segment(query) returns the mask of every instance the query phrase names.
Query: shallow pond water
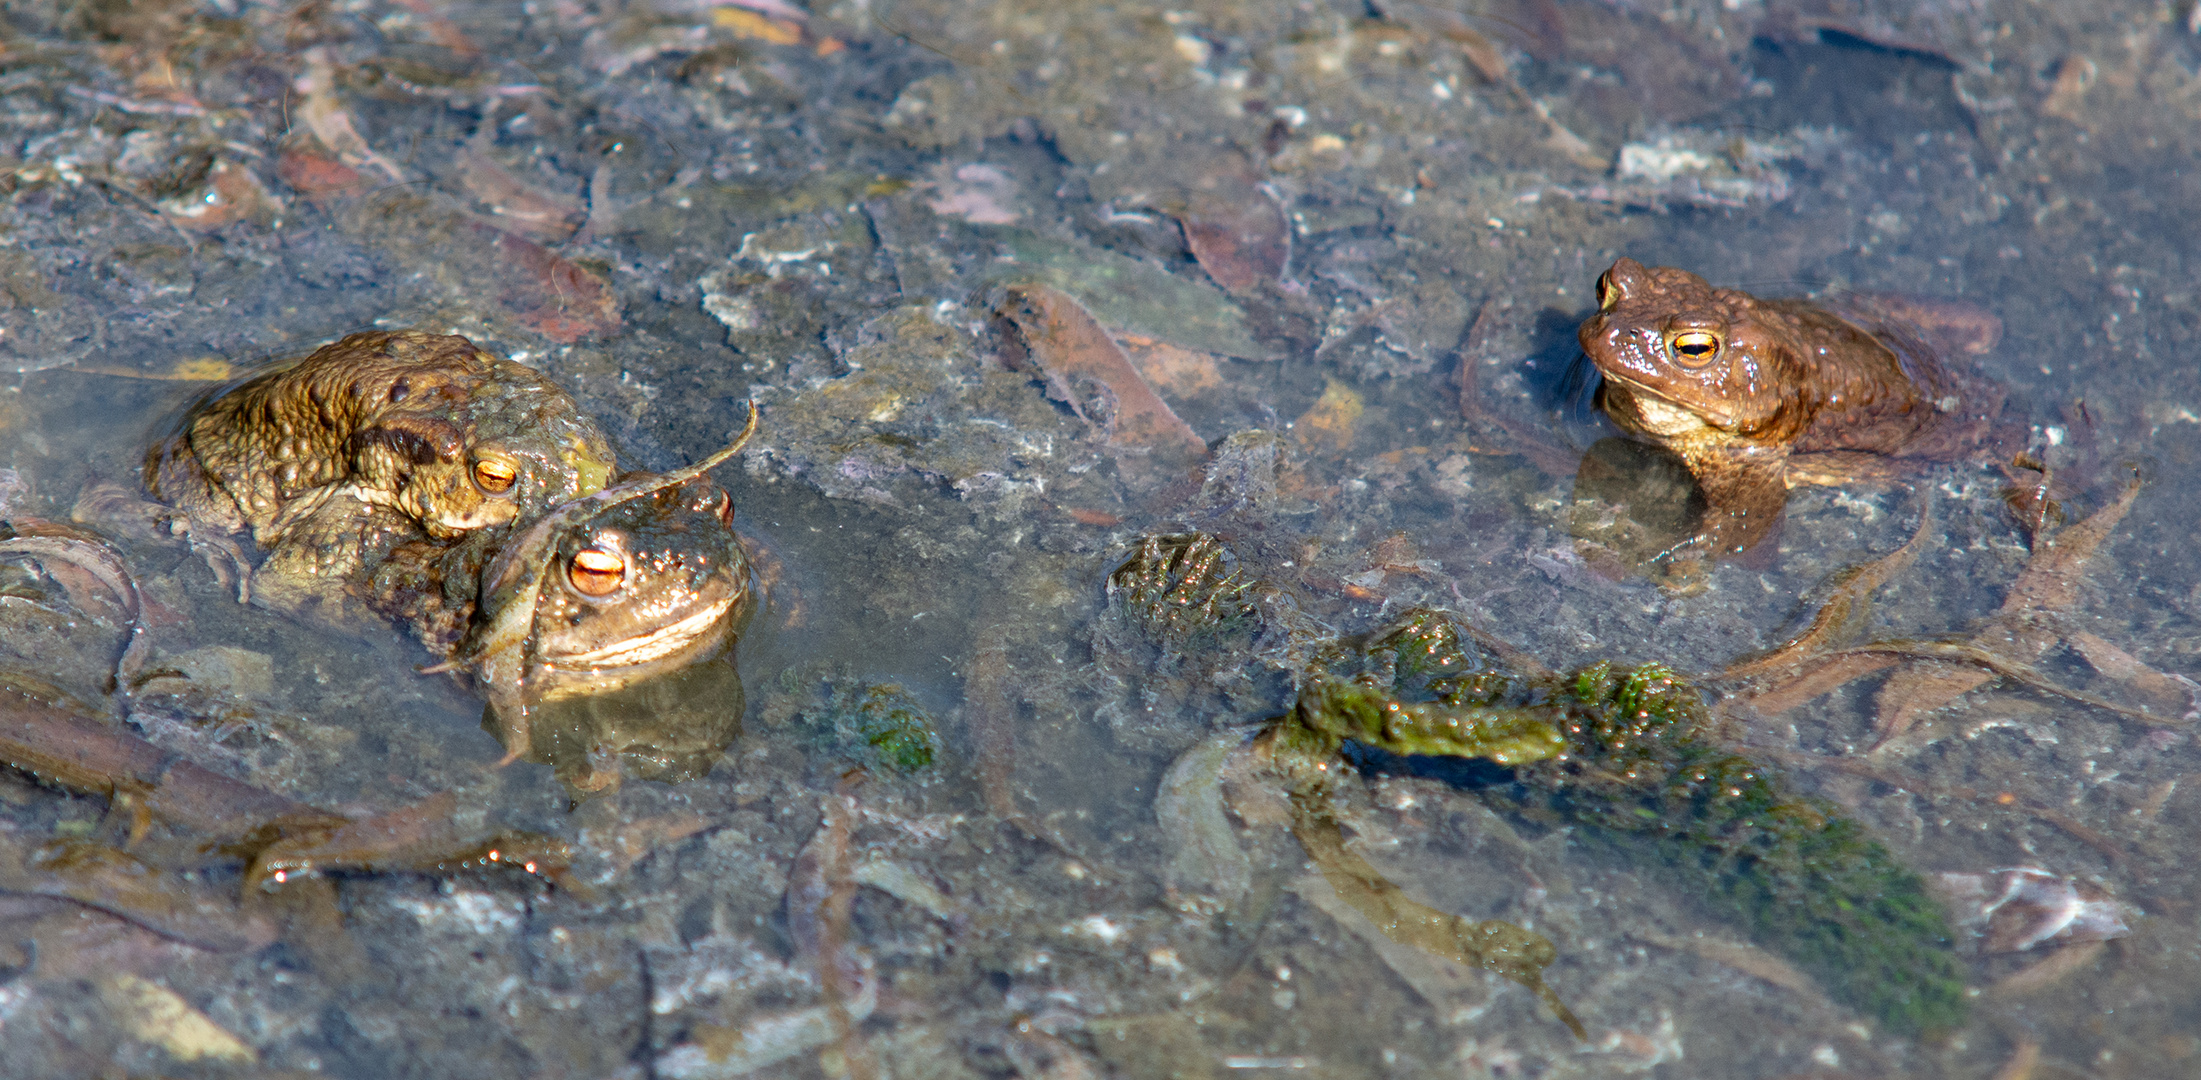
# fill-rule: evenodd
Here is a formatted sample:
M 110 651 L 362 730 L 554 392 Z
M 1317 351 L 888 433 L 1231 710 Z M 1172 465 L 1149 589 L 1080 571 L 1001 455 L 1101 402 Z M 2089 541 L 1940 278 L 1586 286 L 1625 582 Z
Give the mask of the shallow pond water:
M 238 601 L 183 542 L 111 534 L 140 590 L 152 680 L 110 695 L 115 627 L 73 606 L 66 573 L 12 556 L 0 581 L 0 666 L 52 683 L 170 755 L 347 817 L 438 803 L 462 831 L 532 830 L 573 846 L 570 878 L 425 864 L 244 891 L 241 862 L 166 822 L 134 837 L 127 805 L 0 775 L 0 1075 L 1147 1077 L 1181 1076 L 2166 1077 L 2201 1069 L 2200 783 L 2191 676 L 2201 669 L 2201 401 L 2190 211 L 2201 202 L 2201 19 L 2170 3 L 1513 0 L 1084 5 L 935 1 L 10 4 L 0 32 L 0 518 L 65 520 L 89 483 L 136 483 L 146 445 L 194 399 L 251 367 L 371 326 L 459 332 L 550 374 L 607 428 L 630 466 L 670 470 L 721 447 L 757 400 L 762 430 L 721 474 L 771 587 L 731 658 L 745 687 L 742 731 L 706 777 L 573 799 L 544 766 L 498 762 L 476 695 L 392 626 L 308 627 Z M 1887 665 L 1782 708 L 1708 681 L 1725 739 L 1953 894 L 1951 942 L 1969 1018 L 1920 1036 L 1840 1001 L 1650 848 L 1521 812 L 1482 780 L 1363 753 L 1331 792 L 1344 847 L 1422 906 L 1540 932 L 1555 948 L 1543 977 L 1585 1038 L 1516 982 L 1392 940 L 1309 859 L 1275 777 L 1246 767 L 1241 746 L 1319 668 L 1418 609 L 1439 609 L 1546 668 L 1660 662 L 1701 679 L 1782 642 L 1843 572 L 1917 536 L 1916 561 L 1890 571 L 1854 641 L 1903 643 Z M 2054 485 L 2060 518 L 2004 493 L 2041 474 L 1994 459 L 1931 465 L 1902 483 L 1793 490 L 1778 535 L 1742 561 L 1630 566 L 1686 528 L 1687 478 L 1610 439 L 1574 338 L 1601 272 L 1622 254 L 1767 296 L 1879 293 L 1961 299 L 2001 317 L 2002 341 L 1980 361 Z M 1202 533 L 1227 551 L 1180 634 L 1110 577 L 1153 536 Z M 163 875 L 153 901 L 69 893 L 34 855 L 56 840 L 125 844 Z M 2023 947 L 1975 913 L 2024 866 L 2083 931 Z M 2017 584 L 2139 478 L 2129 509 L 2021 621 L 1990 622 Z M 1944 705 L 1931 688 L 2024 632 L 2045 646 Z M 218 931 L 147 911 L 180 895 L 213 905 Z M 1901 693 L 1939 706 L 1881 727 Z

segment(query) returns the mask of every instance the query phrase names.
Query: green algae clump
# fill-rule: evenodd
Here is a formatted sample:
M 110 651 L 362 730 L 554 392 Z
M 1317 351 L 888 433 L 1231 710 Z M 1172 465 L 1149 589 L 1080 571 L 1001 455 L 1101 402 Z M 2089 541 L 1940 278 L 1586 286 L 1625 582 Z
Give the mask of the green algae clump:
M 1302 685 L 1294 711 L 1271 731 L 1271 754 L 1278 773 L 1289 782 L 1293 833 L 1335 893 L 1392 940 L 1456 962 L 1494 972 L 1529 989 L 1580 1039 L 1588 1032 L 1541 976 L 1558 953 L 1548 938 L 1502 919 L 1478 921 L 1420 904 L 1346 846 L 1329 797 L 1339 772 L 1333 766 L 1345 741 L 1359 742 L 1399 754 L 1485 758 L 1505 766 L 1537 761 L 1563 751 L 1567 744 L 1549 710 L 1443 702 L 1407 702 L 1376 687 L 1371 679 L 1345 680 L 1317 676 Z M 1461 670 L 1461 663 L 1438 662 L 1436 670 Z
M 851 671 L 820 666 L 781 674 L 779 694 L 765 707 L 765 723 L 792 725 L 824 760 L 834 762 L 837 770 L 851 765 L 903 775 L 926 772 L 940 755 L 942 743 L 935 722 L 923 706 L 898 683 L 875 683 L 856 677 Z
M 1481 758 L 1510 767 L 1546 759 L 1562 752 L 1568 745 L 1550 710 L 1436 702 L 1407 703 L 1362 683 L 1315 679 L 1301 688 L 1294 713 L 1296 745 L 1308 752 L 1332 754 L 1348 739 L 1397 754 Z
M 1397 941 L 1506 975 L 1530 987 L 1574 1026 L 1540 976 L 1550 943 L 1509 923 L 1472 923 L 1415 903 L 1344 848 L 1328 804 L 1348 742 L 1404 758 L 1482 759 L 1512 773 L 1477 791 L 1487 801 L 1658 870 L 1735 919 L 1755 942 L 1790 959 L 1839 1001 L 1900 1036 L 1935 1036 L 1961 1028 L 1970 1008 L 1947 916 L 1920 877 L 1835 807 L 1790 790 L 1777 773 L 1721 745 L 1703 694 L 1665 665 L 1598 663 L 1564 675 L 1445 612 L 1421 608 L 1368 637 L 1309 641 L 1294 706 L 1270 731 L 1271 764 L 1290 790 L 1298 839 L 1336 891 Z M 1245 595 L 1255 588 L 1221 542 L 1203 534 L 1151 537 L 1109 579 L 1110 596 L 1151 639 L 1181 648 L 1259 617 Z
M 934 760 L 938 738 L 930 717 L 898 684 L 882 684 L 868 688 L 857 703 L 850 719 L 854 736 L 874 751 L 881 763 L 899 773 L 911 774 L 929 767 Z

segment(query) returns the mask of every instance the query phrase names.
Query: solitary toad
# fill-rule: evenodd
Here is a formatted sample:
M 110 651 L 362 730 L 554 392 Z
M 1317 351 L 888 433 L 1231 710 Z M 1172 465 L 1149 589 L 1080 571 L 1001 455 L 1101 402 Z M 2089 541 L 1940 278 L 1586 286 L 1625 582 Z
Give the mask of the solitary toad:
M 533 369 L 481 350 L 465 337 L 410 331 L 351 334 L 286 368 L 261 375 L 192 409 L 177 434 L 156 444 L 147 456 L 146 484 L 157 497 L 181 510 L 194 527 L 225 535 L 249 531 L 277 575 L 343 577 L 373 560 L 377 550 L 421 532 L 443 540 L 540 512 L 555 503 L 602 490 L 615 467 L 608 440 L 567 394 Z
M 1738 553 L 1763 538 L 1778 519 L 1790 485 L 1891 479 L 1902 471 L 1895 459 L 1949 460 L 1980 453 L 1995 439 L 2004 394 L 1963 361 L 1991 350 L 2002 329 L 1994 315 L 1960 304 L 1879 296 L 1762 300 L 1737 290 L 1713 287 L 1696 274 L 1670 267 L 1650 268 L 1622 257 L 1597 281 L 1599 310 L 1580 326 L 1579 342 L 1604 379 L 1596 402 L 1623 430 L 1673 451 L 1692 473 L 1708 505 L 1700 537 L 1717 556 Z

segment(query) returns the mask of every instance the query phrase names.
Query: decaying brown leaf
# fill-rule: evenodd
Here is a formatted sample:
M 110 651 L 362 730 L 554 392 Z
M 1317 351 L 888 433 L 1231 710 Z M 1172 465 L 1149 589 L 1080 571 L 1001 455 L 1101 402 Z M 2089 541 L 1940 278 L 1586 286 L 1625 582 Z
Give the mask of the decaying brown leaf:
M 2097 65 L 2085 56 L 2074 54 L 2064 57 L 2057 65 L 2049 93 L 2040 105 L 2043 114 L 2075 123 L 2083 123 L 2083 100 L 2099 74 Z
M 1221 366 L 1224 359 L 1216 354 L 1184 347 L 1149 337 L 1125 334 L 1120 337 L 1120 343 L 1139 371 L 1151 385 L 1180 399 L 1195 398 L 1224 388 L 1224 378 Z
M 1294 422 L 1292 430 L 1303 446 L 1309 449 L 1332 453 L 1344 452 L 1352 444 L 1359 419 L 1365 410 L 1365 403 L 1361 395 L 1342 382 L 1332 379 L 1327 381 L 1324 394 Z
M 2110 679 L 2123 683 L 2126 689 L 2140 699 L 2150 712 L 2167 717 L 2177 716 L 2201 702 L 2201 687 L 2185 676 L 2159 672 L 2121 648 L 2090 632 L 2073 630 L 2066 640 L 2094 669 Z
M 561 344 L 605 336 L 618 329 L 622 322 L 619 303 L 602 277 L 526 238 L 484 225 L 475 225 L 476 232 L 490 247 L 503 287 L 497 299 L 518 322 Z
M 2115 501 L 2081 522 L 2037 543 L 2035 555 L 2012 585 L 2001 608 L 1969 637 L 1967 644 L 2015 667 L 2029 668 L 2065 637 L 2052 617 L 2074 607 L 2087 565 L 2130 507 L 2141 485 L 2134 479 Z M 1880 744 L 1905 733 L 1923 716 L 1945 706 L 2000 672 L 1979 663 L 1965 669 L 1944 665 L 1916 665 L 1891 677 L 1881 690 L 1875 740 Z
M 1993 679 L 1993 672 L 1976 667 L 1928 661 L 1909 665 L 1889 678 L 1880 690 L 1874 727 L 1874 750 L 1910 732 L 1922 718 L 1943 708 L 1963 695 Z
M 433 267 L 433 273 L 470 292 L 485 282 L 495 293 L 487 298 L 506 310 L 513 321 L 562 345 L 606 335 L 622 325 L 620 305 L 601 276 L 529 238 L 562 239 L 572 235 L 577 221 L 587 216 L 578 202 L 522 182 L 474 146 L 461 152 L 456 181 L 495 216 L 495 225 L 429 199 L 393 190 L 376 199 L 351 199 L 369 187 L 362 174 L 371 170 L 401 184 L 409 178 L 404 169 L 373 150 L 340 99 L 335 62 L 324 47 L 305 51 L 306 69 L 296 82 L 303 99 L 296 112 L 318 149 L 308 144 L 290 146 L 278 163 L 278 176 L 317 204 L 348 208 L 344 224 L 406 260 Z
M 346 165 L 355 169 L 373 168 L 393 181 L 402 183 L 408 178 L 403 169 L 375 152 L 358 130 L 349 111 L 345 108 L 338 93 L 335 64 L 325 47 L 316 47 L 304 51 L 305 72 L 296 79 L 295 88 L 302 97 L 295 113 L 316 139 Z
M 208 1060 L 229 1066 L 249 1066 L 259 1064 L 257 1051 L 169 988 L 129 972 L 102 972 L 92 983 L 106 1007 L 113 1012 L 133 1038 L 157 1046 L 176 1061 L 193 1063 Z
M 1810 666 L 1809 670 L 1771 688 L 1739 696 L 1765 716 L 1777 716 L 1865 675 L 1891 667 L 1900 662 L 1900 657 L 1851 653 L 1830 658 Z
M 1182 208 L 1176 211 L 1189 249 L 1205 271 L 1227 291 L 1237 296 L 1252 293 L 1281 276 L 1290 254 L 1290 227 L 1279 204 L 1264 190 L 1242 160 L 1217 167 L 1199 180 L 1197 187 L 1185 195 Z
M 504 228 L 532 240 L 549 242 L 562 241 L 570 237 L 587 212 L 577 198 L 526 183 L 476 147 L 462 148 L 456 161 L 459 181 L 465 191 L 489 210 Z
M 1195 459 L 1206 456 L 1206 443 L 1158 396 L 1107 333 L 1075 299 L 1047 285 L 1034 283 L 1009 287 L 997 312 L 1019 336 L 1026 359 L 1047 377 L 1052 393 L 1100 427 L 1109 446 L 1125 451 L 1152 454 L 1162 458 Z M 1084 400 L 1073 384 L 1081 380 L 1105 387 L 1112 406 L 1112 416 L 1085 416 Z
M 2074 605 L 2088 564 L 2130 508 L 2142 484 L 2136 477 L 2127 484 L 2116 500 L 2083 521 L 2056 534 L 2046 542 L 2046 550 L 2037 552 L 2012 586 L 1999 615 L 2025 611 L 2064 611 Z
M 338 198 L 356 194 L 364 188 L 366 181 L 357 170 L 333 158 L 318 153 L 294 149 L 285 151 L 277 162 L 277 175 L 282 181 L 314 203 L 325 204 Z

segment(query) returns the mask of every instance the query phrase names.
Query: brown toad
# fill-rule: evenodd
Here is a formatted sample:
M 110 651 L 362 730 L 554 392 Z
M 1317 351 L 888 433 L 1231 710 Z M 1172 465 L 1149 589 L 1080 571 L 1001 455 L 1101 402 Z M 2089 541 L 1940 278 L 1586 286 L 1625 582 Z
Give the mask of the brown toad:
M 1891 479 L 1903 470 L 1894 459 L 1937 461 L 1986 454 L 1988 444 L 2008 439 L 1997 423 L 2004 394 L 1960 359 L 1991 351 L 2002 329 L 1994 315 L 1959 304 L 1880 296 L 1764 300 L 1738 290 L 1717 288 L 1689 271 L 1620 259 L 1597 281 L 1599 310 L 1581 325 L 1578 340 L 1604 379 L 1596 403 L 1624 430 L 1672 451 L 1688 467 L 1707 503 L 1700 537 L 1717 556 L 1738 553 L 1764 537 L 1778 519 L 1790 485 Z
M 577 788 L 592 789 L 619 775 L 592 760 L 605 733 L 584 740 L 569 733 L 546 742 L 537 739 L 541 705 L 566 699 L 599 696 L 675 672 L 718 651 L 742 621 L 753 593 L 752 573 L 726 492 L 703 474 L 734 454 L 756 428 L 755 411 L 736 443 L 694 465 L 662 475 L 634 473 L 604 491 L 570 500 L 512 529 L 484 530 L 453 543 L 419 539 L 396 547 L 354 589 L 367 605 L 408 625 L 428 647 L 450 659 L 435 670 L 467 671 L 489 699 L 496 732 L 511 759 L 548 760 Z M 630 724 L 612 748 L 627 758 L 651 756 L 638 745 L 645 740 L 664 752 L 672 742 L 694 742 L 694 734 L 661 724 L 647 734 Z M 709 715 L 738 725 L 740 690 L 737 683 Z M 704 724 L 730 740 L 733 728 Z M 714 759 L 722 739 L 704 755 Z
M 249 533 L 268 556 L 260 571 L 283 577 L 343 577 L 372 561 L 377 550 L 422 532 L 443 539 L 536 514 L 556 503 L 603 490 L 615 465 L 607 438 L 565 392 L 533 369 L 481 350 L 465 337 L 409 331 L 353 333 L 289 366 L 261 375 L 194 406 L 176 434 L 157 443 L 147 456 L 145 483 L 158 498 L 182 511 L 196 529 L 219 534 Z

